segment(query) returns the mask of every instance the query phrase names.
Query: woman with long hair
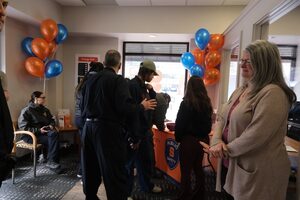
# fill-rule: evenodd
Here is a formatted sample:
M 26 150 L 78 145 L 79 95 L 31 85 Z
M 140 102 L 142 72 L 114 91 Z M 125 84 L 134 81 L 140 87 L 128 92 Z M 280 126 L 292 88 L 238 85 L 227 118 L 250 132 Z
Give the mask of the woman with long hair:
M 80 137 L 81 138 L 83 126 L 84 126 L 84 120 L 81 115 L 80 103 L 82 98 L 82 89 L 86 82 L 88 78 L 98 73 L 104 69 L 104 65 L 100 62 L 91 62 L 90 65 L 90 69 L 79 83 L 76 88 L 75 91 L 75 125 L 77 126 Z M 77 177 L 80 178 L 82 177 L 82 169 L 81 164 L 79 164 L 78 173 L 77 172 Z
M 216 189 L 220 191 L 222 186 L 232 197 L 226 199 L 247 200 L 251 199 L 282 200 L 286 199 L 286 194 L 290 171 L 290 166 L 286 149 L 284 144 L 284 140 L 287 130 L 287 125 L 288 113 L 291 107 L 292 103 L 296 101 L 296 95 L 286 84 L 283 77 L 281 61 L 279 51 L 276 45 L 264 40 L 259 40 L 249 44 L 243 52 L 242 59 L 240 60 L 241 74 L 245 81 L 245 84 L 235 90 L 228 101 L 222 108 L 218 115 L 213 137 L 210 146 L 202 143 L 206 151 L 215 157 L 222 159 L 218 168 Z
M 180 148 L 179 152 L 181 172 L 181 193 L 179 199 L 181 200 L 204 199 L 204 175 L 202 167 L 202 161 L 204 152 L 199 142 L 199 141 L 208 142 L 208 135 L 211 131 L 212 121 L 212 115 L 213 111 L 210 99 L 208 96 L 207 91 L 201 77 L 192 76 L 189 80 L 187 85 L 186 92 L 180 106 L 177 116 L 175 126 L 175 140 L 180 143 Z M 191 175 L 193 169 L 195 171 L 196 183 L 194 191 L 191 190 Z

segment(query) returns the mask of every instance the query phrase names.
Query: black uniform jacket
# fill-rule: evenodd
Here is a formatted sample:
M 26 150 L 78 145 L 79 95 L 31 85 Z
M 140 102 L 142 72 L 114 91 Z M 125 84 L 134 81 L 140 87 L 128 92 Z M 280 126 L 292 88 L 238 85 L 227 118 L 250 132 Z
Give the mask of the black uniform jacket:
M 26 107 L 22 109 L 21 113 L 18 119 L 18 125 L 19 129 L 23 130 L 30 131 L 37 135 L 40 134 L 40 129 L 41 127 L 50 125 L 55 126 L 55 121 L 52 115 L 49 110 L 45 106 L 41 105 L 33 104 L 35 103 L 30 102 Z
M 0 157 L 6 154 L 12 153 L 11 152 L 13 145 L 13 137 L 14 139 L 13 127 L 11 118 L 9 110 L 7 103 L 2 86 L 1 81 L 0 82 Z
M 105 68 L 104 70 L 88 79 L 86 83 L 82 89 L 82 94 L 83 98 L 80 104 L 80 108 L 82 111 L 82 118 L 97 118 L 103 126 L 102 130 L 105 132 L 110 132 L 113 136 L 113 132 L 118 132 L 122 129 L 130 130 L 134 134 L 137 128 L 133 126 L 138 125 L 135 121 L 137 114 L 144 111 L 144 107 L 140 104 L 135 104 L 130 95 L 127 81 L 120 75 L 117 75 L 113 69 L 109 68 Z M 126 122 L 130 121 L 130 123 Z M 130 120 L 127 119 L 134 119 Z

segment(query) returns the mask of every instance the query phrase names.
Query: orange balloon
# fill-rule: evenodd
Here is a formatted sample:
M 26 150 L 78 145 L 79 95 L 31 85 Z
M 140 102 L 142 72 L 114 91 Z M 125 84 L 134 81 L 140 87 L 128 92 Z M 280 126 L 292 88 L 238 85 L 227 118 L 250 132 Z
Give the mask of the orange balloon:
M 45 66 L 43 62 L 43 61 L 36 57 L 28 57 L 25 62 L 25 68 L 28 72 L 30 74 L 37 77 L 44 77 Z
M 54 20 L 50 19 L 45 19 L 47 20 L 42 21 L 40 28 L 41 33 L 45 39 L 45 40 L 49 42 L 53 40 L 54 40 L 58 33 L 58 28 L 57 24 Z
M 49 55 L 51 55 L 55 52 L 57 48 L 57 45 L 54 39 L 53 41 L 49 42 L 48 41 L 49 49 Z
M 210 37 L 211 37 L 209 42 L 207 46 L 209 50 L 217 50 L 221 48 L 222 46 L 223 48 L 224 42 L 224 35 L 220 34 L 211 34 Z
M 36 38 L 32 41 L 31 45 L 33 53 L 38 57 L 43 60 L 45 60 L 49 55 L 50 51 L 48 42 L 41 38 Z
M 207 69 L 210 68 L 216 67 L 219 63 L 220 65 L 221 60 L 221 56 L 219 52 L 217 51 L 209 51 L 205 57 L 205 65 Z
M 212 85 L 218 82 L 220 78 L 220 71 L 218 69 L 214 68 L 209 68 L 211 69 L 207 69 L 205 72 L 203 80 L 205 85 Z
M 195 49 L 191 51 L 193 52 L 191 52 L 193 55 L 195 59 L 195 63 L 199 65 L 203 66 L 204 62 L 204 57 L 205 59 L 204 54 L 205 56 L 205 50 L 202 50 L 198 48 Z

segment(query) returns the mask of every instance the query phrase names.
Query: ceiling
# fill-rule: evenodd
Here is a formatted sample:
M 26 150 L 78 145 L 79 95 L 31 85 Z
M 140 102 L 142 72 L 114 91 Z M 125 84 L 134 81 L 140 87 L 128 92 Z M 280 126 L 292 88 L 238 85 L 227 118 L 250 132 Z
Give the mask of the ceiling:
M 247 5 L 250 0 L 54 0 L 63 6 L 92 6 L 96 5 L 101 6 L 108 6 L 106 5 L 113 6 L 222 6 L 243 5 Z

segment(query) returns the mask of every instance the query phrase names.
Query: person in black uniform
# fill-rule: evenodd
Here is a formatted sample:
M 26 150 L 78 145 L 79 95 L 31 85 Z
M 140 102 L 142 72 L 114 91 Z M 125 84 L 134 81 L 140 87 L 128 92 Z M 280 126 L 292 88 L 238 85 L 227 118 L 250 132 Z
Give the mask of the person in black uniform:
M 10 156 L 13 146 L 13 139 L 14 137 L 12 121 L 7 103 L 8 95 L 6 78 L 6 74 L 4 72 L 0 71 L 0 125 L 0 186 L 1 188 L 2 181 L 6 179 L 7 175 L 11 172 L 11 170 L 14 166 L 14 161 Z M 8 1 L 6 0 L 0 0 L 0 20 L 3 22 L 0 22 L 0 33 L 2 30 L 6 17 L 6 9 L 8 5 Z
M 200 141 L 208 142 L 208 135 L 211 131 L 212 121 L 211 117 L 213 112 L 211 102 L 209 98 L 204 84 L 202 78 L 198 77 L 192 76 L 188 82 L 186 91 L 183 100 L 180 105 L 177 115 L 175 126 L 175 140 L 180 143 L 180 148 L 179 152 L 181 175 L 181 194 L 178 200 L 193 200 L 204 199 L 205 185 L 204 181 L 205 181 L 202 165 L 202 161 L 204 153 L 203 149 L 199 142 Z M 195 173 L 196 182 L 194 191 L 191 191 L 191 175 L 193 169 Z
M 46 166 L 55 171 L 58 172 L 60 167 L 59 160 L 59 136 L 55 126 L 55 120 L 53 116 L 50 112 L 49 109 L 44 106 L 46 97 L 42 92 L 38 91 L 34 91 L 31 96 L 29 103 L 26 107 L 22 109 L 21 113 L 18 119 L 18 126 L 20 130 L 30 131 L 34 133 L 38 139 L 38 143 L 41 143 L 47 150 L 48 155 L 47 156 L 47 162 Z M 23 135 L 21 139 L 29 143 L 32 143 L 32 138 L 27 135 Z
M 156 101 L 150 100 L 144 100 L 140 104 L 136 104 L 131 100 L 127 82 L 122 76 L 117 74 L 121 66 L 121 56 L 119 52 L 115 50 L 110 50 L 106 53 L 104 63 L 105 67 L 103 71 L 88 79 L 82 91 L 83 98 L 80 105 L 82 112 L 82 116 L 86 121 L 83 130 L 83 188 L 87 200 L 99 199 L 96 194 L 101 183 L 101 177 L 102 175 L 108 200 L 127 200 L 127 174 L 125 166 L 126 160 L 126 147 L 127 143 L 124 128 L 132 128 L 124 123 L 128 120 L 126 119 L 134 118 L 137 113 L 150 109 L 154 109 L 156 105 Z
M 140 129 L 138 130 L 140 141 L 137 149 L 133 150 L 131 154 L 130 158 L 126 166 L 127 170 L 129 174 L 129 186 L 128 190 L 129 196 L 132 191 L 133 187 L 133 170 L 136 166 L 138 177 L 139 183 L 142 191 L 147 192 L 151 192 L 158 193 L 163 190 L 158 186 L 153 184 L 151 180 L 154 174 L 155 165 L 154 150 L 153 139 L 153 135 L 151 130 L 153 122 L 152 120 L 153 112 L 150 110 L 144 112 L 140 112 L 138 116 L 140 123 Z M 140 65 L 139 71 L 137 76 L 130 80 L 129 85 L 131 95 L 134 100 L 137 104 L 143 101 L 143 99 L 156 99 L 156 93 L 153 88 L 149 83 L 157 75 L 156 71 L 156 67 L 153 61 L 149 60 L 144 60 Z M 147 84 L 144 82 L 148 82 Z
M 82 136 L 82 131 L 84 124 L 85 121 L 83 120 L 81 116 L 80 103 L 82 96 L 81 90 L 85 83 L 88 78 L 96 74 L 104 69 L 104 65 L 100 62 L 92 62 L 88 65 L 90 65 L 90 69 L 89 70 L 77 86 L 75 92 L 75 125 L 77 126 L 79 135 L 80 135 L 80 139 Z M 77 177 L 80 178 L 82 177 L 82 169 L 81 164 L 80 162 L 78 169 Z

